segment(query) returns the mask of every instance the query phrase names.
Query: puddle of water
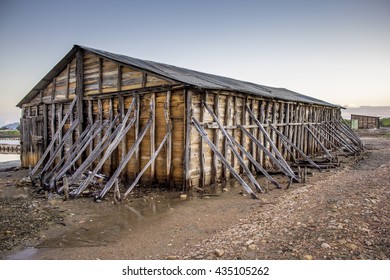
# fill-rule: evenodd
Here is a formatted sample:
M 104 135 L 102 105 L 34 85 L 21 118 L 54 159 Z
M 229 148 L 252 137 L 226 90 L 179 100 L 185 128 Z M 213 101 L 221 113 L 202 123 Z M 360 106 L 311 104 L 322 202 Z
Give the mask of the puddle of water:
M 216 184 L 206 189 L 202 192 L 194 192 L 188 195 L 186 199 L 180 198 L 180 193 L 176 192 L 162 192 L 154 191 L 143 196 L 138 193 L 116 205 L 105 202 L 88 204 L 88 202 L 80 200 L 73 203 L 80 203 L 74 207 L 74 211 L 83 211 L 79 204 L 83 204 L 88 209 L 74 217 L 73 223 L 69 224 L 66 231 L 56 237 L 50 238 L 42 242 L 35 247 L 29 247 L 13 255 L 8 256 L 7 259 L 29 259 L 35 256 L 39 256 L 40 250 L 51 250 L 64 248 L 87 247 L 99 247 L 108 246 L 121 240 L 125 236 L 129 236 L 133 231 L 138 230 L 137 234 L 157 221 L 162 219 L 172 211 L 180 211 L 181 207 L 188 207 L 193 208 L 195 212 L 202 203 L 202 198 L 208 198 L 217 199 L 221 196 L 237 196 L 237 193 L 244 190 L 236 180 L 231 180 L 227 182 Z M 223 189 L 228 189 L 228 192 L 224 192 Z
M 38 249 L 37 249 L 33 247 L 28 247 L 23 250 L 11 255 L 10 255 L 5 258 L 8 260 L 24 260 L 29 259 L 38 252 Z

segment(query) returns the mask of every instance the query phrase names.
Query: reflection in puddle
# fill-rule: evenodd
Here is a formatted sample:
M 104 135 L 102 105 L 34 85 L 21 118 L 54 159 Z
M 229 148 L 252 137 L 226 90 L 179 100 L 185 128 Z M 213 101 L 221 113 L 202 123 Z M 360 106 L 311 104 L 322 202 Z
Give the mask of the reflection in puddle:
M 37 253 L 38 249 L 33 247 L 27 247 L 27 248 L 12 255 L 7 256 L 6 259 L 9 260 L 23 260 L 31 258 L 33 255 Z
M 115 243 L 120 242 L 121 238 L 130 238 L 144 229 L 149 230 L 151 226 L 160 220 L 164 220 L 166 216 L 173 212 L 181 211 L 182 207 L 189 207 L 194 209 L 194 211 L 206 201 L 202 198 L 211 198 L 218 199 L 224 192 L 223 196 L 237 196 L 238 192 L 242 190 L 241 186 L 234 180 L 224 183 L 215 185 L 206 189 L 201 192 L 194 192 L 183 197 L 177 192 L 151 192 L 141 195 L 139 193 L 129 197 L 116 205 L 112 204 L 110 200 L 106 200 L 101 203 L 89 203 L 85 201 L 74 201 L 75 208 L 70 205 L 69 211 L 80 211 L 76 214 L 70 213 L 68 225 L 62 233 L 54 237 L 49 238 L 43 241 L 36 246 L 27 248 L 22 251 L 8 257 L 8 259 L 30 259 L 35 257 L 39 257 L 39 253 L 50 250 L 81 247 L 98 247 L 109 246 Z M 77 205 L 78 202 L 83 206 Z M 83 210 L 84 205 L 87 209 Z

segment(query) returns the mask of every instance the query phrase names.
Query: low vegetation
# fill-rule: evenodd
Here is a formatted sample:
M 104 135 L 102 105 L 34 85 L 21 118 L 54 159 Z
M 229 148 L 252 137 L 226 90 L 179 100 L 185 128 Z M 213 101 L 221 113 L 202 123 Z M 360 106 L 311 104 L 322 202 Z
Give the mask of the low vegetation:
M 380 121 L 380 126 L 383 127 L 390 127 L 390 118 L 381 118 Z
M 5 137 L 20 137 L 20 131 L 16 130 L 0 130 L 0 137 L 4 138 Z

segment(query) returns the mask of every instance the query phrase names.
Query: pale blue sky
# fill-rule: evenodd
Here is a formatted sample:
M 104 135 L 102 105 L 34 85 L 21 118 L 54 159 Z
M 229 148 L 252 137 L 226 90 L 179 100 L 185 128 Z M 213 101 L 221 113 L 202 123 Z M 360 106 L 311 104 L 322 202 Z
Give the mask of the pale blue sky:
M 165 63 L 271 86 L 283 87 L 336 104 L 375 105 L 390 105 L 390 0 L 288 1 L 214 1 L 210 0 L 184 1 L 99 1 L 68 0 L 64 1 L 33 1 L 1 0 L 0 5 L 0 125 L 19 120 L 20 111 L 14 106 L 75 44 L 79 44 L 131 56 Z

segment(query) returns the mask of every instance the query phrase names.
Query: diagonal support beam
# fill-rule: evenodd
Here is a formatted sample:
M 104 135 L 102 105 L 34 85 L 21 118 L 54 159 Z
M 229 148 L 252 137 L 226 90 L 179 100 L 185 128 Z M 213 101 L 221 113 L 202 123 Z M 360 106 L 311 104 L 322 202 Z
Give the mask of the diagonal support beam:
M 269 127 L 275 131 L 279 136 L 282 140 L 282 142 L 287 144 L 291 146 L 294 149 L 305 159 L 314 167 L 319 170 L 321 170 L 321 167 L 320 167 L 313 161 L 301 150 L 291 141 L 283 134 L 272 125 L 270 123 Z
M 310 134 L 320 146 L 325 153 L 327 157 L 331 159 L 332 158 L 334 157 L 329 153 L 328 149 L 324 146 L 324 145 L 313 132 L 305 123 L 304 126 L 304 127 Z
M 197 120 L 193 117 L 192 118 L 192 122 L 195 127 L 202 138 L 209 146 L 218 157 L 219 157 L 223 164 L 225 164 L 231 173 L 238 181 L 251 196 L 253 198 L 258 199 L 257 195 L 255 194 L 249 186 L 230 164 L 222 154 L 216 147 L 207 135 L 206 131 L 204 129 Z
M 54 146 L 56 141 L 60 134 L 65 124 L 71 113 L 73 113 L 73 109 L 76 103 L 78 98 L 76 96 L 71 103 L 68 111 L 64 117 L 58 128 L 56 132 L 51 140 L 50 144 L 48 146 L 38 162 L 30 173 L 29 176 L 32 178 L 40 167 L 46 158 L 50 151 Z
M 204 105 L 207 110 L 214 120 L 218 125 L 222 133 L 228 141 L 227 140 L 228 145 L 237 158 L 240 165 L 243 169 L 245 173 L 248 177 L 253 185 L 258 191 L 263 192 L 265 192 L 264 191 L 258 183 L 256 179 L 253 175 L 252 173 L 246 165 L 243 158 L 242 158 L 240 154 L 236 149 L 231 139 L 231 137 L 226 131 L 216 115 L 214 113 L 210 107 L 205 101 Z
M 164 145 L 167 141 L 171 134 L 171 130 L 169 129 L 166 134 L 164 138 L 161 143 L 148 162 L 140 172 L 135 179 L 131 185 L 127 190 L 124 195 L 125 198 L 132 190 L 136 185 L 146 170 L 148 169 L 152 162 L 154 162 L 157 156 L 161 150 Z
M 265 129 L 264 129 L 263 125 L 259 122 L 251 110 L 247 105 L 246 109 L 250 115 L 250 116 L 255 123 L 261 131 L 265 137 L 268 142 L 269 142 L 271 147 L 279 161 L 283 167 L 283 168 L 287 170 L 290 175 L 290 177 L 298 181 L 300 180 L 295 176 L 295 175 L 293 171 L 283 157 L 280 152 L 275 145 Z M 260 143 L 259 144 L 262 146 Z
M 123 159 L 118 167 L 99 195 L 101 198 L 105 196 L 115 182 L 117 178 L 133 155 L 135 151 L 139 146 L 143 139 L 147 131 L 152 125 L 153 120 L 153 116 L 152 113 L 146 125 L 142 130 L 138 136 L 137 139 Z M 157 156 L 158 153 L 154 152 L 154 156 L 155 154 Z M 153 161 L 149 161 L 148 163 L 150 162 L 149 166 Z M 166 136 L 165 139 L 166 141 Z

